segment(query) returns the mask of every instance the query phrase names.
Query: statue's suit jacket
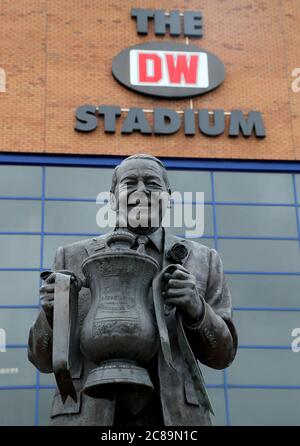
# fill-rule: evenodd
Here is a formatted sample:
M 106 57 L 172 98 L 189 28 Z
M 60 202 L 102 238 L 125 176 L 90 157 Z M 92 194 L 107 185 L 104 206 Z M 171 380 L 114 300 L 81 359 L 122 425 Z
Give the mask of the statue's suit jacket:
M 183 261 L 184 267 L 196 277 L 196 284 L 198 293 L 204 304 L 204 316 L 196 328 L 184 324 L 185 334 L 196 358 L 203 364 L 216 369 L 222 369 L 228 367 L 235 357 L 237 345 L 237 335 L 232 321 L 231 296 L 223 272 L 222 262 L 216 250 L 212 249 L 193 241 L 178 238 L 165 229 L 163 268 L 171 262 L 166 257 L 167 251 L 176 243 L 184 243 L 189 253 Z M 165 426 L 198 426 L 211 424 L 208 409 L 200 410 L 193 383 L 188 367 L 181 354 L 177 337 L 177 321 L 174 309 L 166 315 L 175 370 L 169 368 L 164 361 L 160 351 L 158 357 L 158 373 L 160 385 L 160 397 Z M 85 358 L 82 366 L 72 370 L 72 374 L 78 394 L 78 400 L 76 404 L 69 396 L 64 405 L 58 392 L 54 395 L 51 425 L 86 425 L 109 426 L 113 425 L 115 402 L 110 400 L 90 398 L 80 392 L 88 372 L 92 366 Z M 30 331 L 28 356 L 30 360 L 41 372 L 52 373 L 52 332 L 42 309 Z M 95 238 L 82 241 L 58 248 L 54 263 L 54 270 L 66 269 L 72 271 L 83 280 L 81 265 L 87 256 L 94 254 L 105 245 L 106 234 Z M 78 313 L 80 327 L 90 307 L 91 298 L 89 289 L 83 287 L 79 294 Z

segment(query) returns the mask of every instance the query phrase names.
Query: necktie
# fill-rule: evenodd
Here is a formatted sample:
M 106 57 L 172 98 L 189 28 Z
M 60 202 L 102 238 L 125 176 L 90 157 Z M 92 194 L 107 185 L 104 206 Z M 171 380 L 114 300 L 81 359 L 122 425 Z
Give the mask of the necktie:
M 142 254 L 146 254 L 146 247 L 149 243 L 149 238 L 147 236 L 141 235 L 137 237 L 136 242 L 138 245 L 137 252 L 141 253 Z

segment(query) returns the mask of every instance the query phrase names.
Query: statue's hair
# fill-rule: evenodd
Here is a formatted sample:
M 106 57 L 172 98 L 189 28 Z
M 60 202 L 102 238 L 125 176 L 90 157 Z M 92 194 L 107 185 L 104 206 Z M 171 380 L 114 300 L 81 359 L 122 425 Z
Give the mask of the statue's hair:
M 136 154 L 128 157 L 123 160 L 120 164 L 115 167 L 112 178 L 111 191 L 113 193 L 114 193 L 117 182 L 117 173 L 120 166 L 121 166 L 128 161 L 135 159 L 144 159 L 149 160 L 155 162 L 161 167 L 165 184 L 169 192 L 170 193 L 171 193 L 169 181 L 166 169 L 164 165 L 159 159 L 154 156 L 147 154 Z

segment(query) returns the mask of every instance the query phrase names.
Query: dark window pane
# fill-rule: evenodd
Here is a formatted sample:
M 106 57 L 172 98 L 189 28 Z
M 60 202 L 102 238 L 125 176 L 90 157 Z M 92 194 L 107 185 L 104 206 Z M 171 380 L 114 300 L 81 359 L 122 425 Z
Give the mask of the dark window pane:
M 47 202 L 45 208 L 45 232 L 63 232 L 70 233 L 68 232 L 91 233 L 99 233 L 103 232 L 103 229 L 96 225 L 96 220 L 97 212 L 99 211 L 100 205 L 95 203 L 85 202 Z
M 300 276 L 278 276 L 241 275 L 228 274 L 227 278 L 233 301 L 233 306 L 256 307 L 300 307 L 299 291 L 300 289 Z
M 35 417 L 35 403 L 36 391 L 31 389 L 18 389 L 14 390 L 0 390 L 0 426 L 33 426 Z
M 201 232 L 202 228 L 202 219 L 200 222 L 198 218 L 203 218 L 203 209 L 199 207 L 197 210 L 193 206 L 192 214 L 190 218 L 191 211 L 189 208 L 187 211 L 189 216 L 185 216 L 185 209 L 188 205 L 176 208 L 178 207 L 175 204 L 174 207 L 171 211 L 170 221 L 171 225 L 169 229 L 173 234 L 181 236 L 187 238 L 201 237 L 202 235 L 199 231 Z M 213 235 L 213 222 L 212 205 L 204 205 L 204 235 Z M 182 221 L 183 226 L 179 227 L 173 227 L 176 225 Z M 174 215 L 177 211 L 179 216 Z M 186 231 L 188 232 L 186 235 Z
M 30 309 L 2 309 L 0 312 L 0 327 L 6 331 L 6 344 L 20 344 L 25 345 L 28 341 L 29 330 L 31 326 L 36 318 L 38 314 L 38 310 Z M 0 353 L 1 357 L 7 353 Z
M 76 242 L 82 240 L 83 240 L 87 239 L 81 236 L 45 236 L 44 241 L 44 255 L 43 262 L 44 268 L 50 268 L 51 270 L 53 263 L 55 254 L 58 247 L 68 245 Z
M 50 389 L 40 389 L 39 394 L 39 426 L 48 426 L 50 421 L 51 412 L 53 396 L 54 396 L 54 390 Z
M 0 305 L 34 305 L 38 304 L 39 300 L 39 295 L 38 291 L 39 287 L 39 272 L 25 271 L 0 271 L 1 294 L 0 301 Z
M 10 196 L 39 197 L 41 196 L 42 182 L 42 168 L 33 166 L 22 166 L 4 165 L 0 165 L 0 196 Z
M 4 352 L 0 352 L 0 386 L 13 386 L 36 385 L 36 370 L 34 366 L 30 363 L 27 357 L 27 348 L 18 349 L 14 348 L 9 348 Z M 1 392 L 0 397 L 1 399 Z
M 199 238 L 197 239 L 193 239 L 194 242 L 199 243 L 206 246 L 210 248 L 214 248 L 214 239 L 206 238 Z
M 99 193 L 105 191 L 109 191 L 111 186 L 111 179 L 114 168 L 88 168 L 66 167 L 48 167 L 46 170 L 46 196 L 49 197 L 74 198 L 89 198 L 91 199 L 96 198 Z
M 41 229 L 41 201 L 28 201 L 14 200 L 10 201 L 6 200 L 0 200 L 0 231 L 7 232 L 39 232 Z
M 226 270 L 243 271 L 256 271 L 260 272 L 264 271 L 277 272 L 300 272 L 300 254 L 299 245 L 297 241 L 241 240 L 218 240 L 218 248 Z
M 294 197 L 292 179 L 292 175 L 288 174 L 274 173 L 233 172 L 215 172 L 214 176 L 215 182 L 215 195 L 216 201 L 237 202 L 270 203 L 294 203 Z
M 300 390 L 268 389 L 229 389 L 229 394 L 231 421 L 232 425 L 264 426 L 299 425 L 300 395 Z
M 40 373 L 40 384 L 43 385 L 52 385 L 56 386 L 56 384 L 55 377 L 53 373 Z
M 168 175 L 171 187 L 172 192 L 178 191 L 182 193 L 185 192 L 204 192 L 204 201 L 211 201 L 211 178 L 209 172 L 194 171 L 186 170 L 168 170 Z
M 224 206 L 220 205 L 216 207 L 218 231 L 218 235 L 231 236 L 250 236 L 273 237 L 297 237 L 297 228 L 295 208 L 291 207 L 263 206 Z
M 211 384 L 215 385 L 218 384 L 223 384 L 223 372 L 222 370 L 218 370 L 208 367 L 203 364 L 199 363 L 206 385 Z
M 0 268 L 38 268 L 40 264 L 40 236 L 18 235 L 0 235 Z
M 300 326 L 299 312 L 258 311 L 234 311 L 234 320 L 239 336 L 239 345 L 257 345 L 290 346 L 293 339 L 291 336 L 292 330 Z
M 300 367 L 299 354 L 295 353 L 291 350 L 257 349 L 239 349 L 236 357 L 228 372 L 228 384 L 243 385 L 282 385 L 299 386 Z
M 297 200 L 299 204 L 300 202 L 300 174 L 296 174 L 295 177 L 296 186 Z
M 208 391 L 209 396 L 215 415 L 215 416 L 211 415 L 211 418 L 213 426 L 225 426 L 226 424 L 225 403 L 224 394 L 224 390 L 222 389 L 217 389 L 209 388 Z

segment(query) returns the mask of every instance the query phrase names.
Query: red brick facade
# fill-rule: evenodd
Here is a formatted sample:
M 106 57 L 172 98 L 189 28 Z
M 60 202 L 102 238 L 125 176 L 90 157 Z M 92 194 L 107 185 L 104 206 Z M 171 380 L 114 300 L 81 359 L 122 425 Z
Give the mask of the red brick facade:
M 212 158 L 290 160 L 300 160 L 300 94 L 292 91 L 292 71 L 300 65 L 300 0 L 134 0 L 2 0 L 0 6 L 0 68 L 5 69 L 7 79 L 6 92 L 0 92 L 0 151 L 5 152 L 17 152 L 126 155 L 142 151 L 161 156 Z M 198 133 L 193 137 L 184 136 L 183 131 L 171 136 L 120 135 L 121 117 L 115 136 L 103 133 L 103 122 L 94 133 L 81 134 L 74 131 L 76 107 L 83 104 L 114 104 L 126 108 L 136 106 L 146 109 L 161 106 L 181 111 L 191 105 L 189 100 L 158 100 L 125 89 L 114 80 L 111 74 L 112 58 L 126 47 L 146 41 L 173 40 L 184 43 L 184 38 L 154 37 L 152 24 L 148 36 L 137 36 L 135 21 L 129 16 L 132 7 L 190 10 L 202 10 L 204 23 L 204 38 L 189 41 L 217 55 L 225 65 L 227 75 L 223 84 L 216 90 L 193 100 L 193 108 L 223 109 L 229 111 L 236 109 L 262 111 L 267 134 L 261 141 L 255 137 L 231 139 L 225 134 L 216 138 L 209 138 Z

